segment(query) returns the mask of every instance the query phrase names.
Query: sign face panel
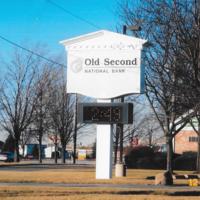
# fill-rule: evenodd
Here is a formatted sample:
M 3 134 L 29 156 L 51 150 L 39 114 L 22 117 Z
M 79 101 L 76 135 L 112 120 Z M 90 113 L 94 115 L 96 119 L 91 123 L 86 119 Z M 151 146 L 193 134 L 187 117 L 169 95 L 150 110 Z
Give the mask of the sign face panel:
M 79 93 L 88 96 L 100 99 L 108 99 L 131 93 L 140 93 L 142 88 L 141 87 L 142 76 L 141 71 L 141 51 L 144 41 L 140 39 L 133 39 L 132 37 L 106 31 L 97 33 L 70 40 L 62 43 L 66 46 L 67 54 L 67 93 Z

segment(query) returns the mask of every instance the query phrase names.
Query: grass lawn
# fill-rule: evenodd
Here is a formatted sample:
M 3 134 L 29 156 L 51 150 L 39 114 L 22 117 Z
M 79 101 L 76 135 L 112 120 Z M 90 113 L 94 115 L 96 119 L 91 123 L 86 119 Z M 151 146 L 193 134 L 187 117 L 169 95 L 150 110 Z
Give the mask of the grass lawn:
M 93 168 L 89 169 L 81 168 L 75 168 L 73 169 L 45 169 L 34 171 L 0 171 L 0 182 L 35 182 L 58 183 L 85 183 L 96 184 L 100 183 L 119 184 L 154 184 L 154 180 L 147 180 L 146 177 L 149 176 L 154 176 L 159 173 L 163 171 L 160 170 L 141 170 L 131 169 L 127 170 L 127 175 L 126 177 L 118 178 L 114 177 L 113 173 L 113 178 L 110 180 L 96 180 L 95 177 L 95 169 Z M 182 184 L 180 183 L 187 184 L 187 180 L 178 180 L 174 183 Z M 191 172 L 178 172 L 178 174 L 185 174 L 190 173 L 191 175 Z
M 48 169 L 36 171 L 0 171 L 0 182 L 45 182 L 50 183 L 48 182 L 59 183 L 91 183 L 91 184 L 95 183 L 126 184 L 154 184 L 154 180 L 146 180 L 145 178 L 148 176 L 152 176 L 162 171 L 157 170 L 128 170 L 127 173 L 127 177 L 117 178 L 114 177 L 110 180 L 96 180 L 95 177 L 95 169 L 91 169 L 78 168 L 74 169 Z
M 60 200 L 148 200 L 171 200 L 169 199 L 178 200 L 189 200 L 187 199 L 193 200 L 200 199 L 200 197 L 196 196 L 170 196 L 166 195 L 166 191 L 162 190 L 163 191 L 143 191 L 131 189 L 127 190 L 123 189 L 99 188 L 59 188 L 47 187 L 43 187 L 31 186 L 33 187 L 25 186 L 24 187 L 18 186 L 0 186 L 0 199 L 3 200 Z
M 149 190 L 131 189 L 109 188 L 73 188 L 55 187 L 21 186 L 0 186 L 0 200 L 8 199 L 9 200 L 26 200 L 24 199 L 33 200 L 44 200 L 48 199 L 57 200 L 80 200 L 84 199 L 107 200 L 142 200 L 149 199 L 170 200 L 171 198 L 176 199 L 184 200 L 189 199 L 191 200 L 200 198 L 200 197 L 196 196 L 170 196 L 167 190 L 160 189 L 156 190 Z M 117 178 L 116 179 L 113 175 L 113 179 L 109 180 L 95 180 L 95 169 L 91 168 L 90 169 L 80 168 L 75 168 L 73 169 L 45 169 L 34 171 L 0 171 L 0 182 L 31 182 L 40 183 L 38 182 L 47 183 L 86 183 L 95 184 L 99 183 L 116 184 L 154 184 L 154 180 L 147 180 L 146 177 L 149 176 L 153 176 L 162 171 L 158 170 L 127 170 L 127 177 Z M 187 184 L 187 180 L 176 182 L 174 184 Z M 188 173 L 186 172 L 178 172 L 181 173 Z

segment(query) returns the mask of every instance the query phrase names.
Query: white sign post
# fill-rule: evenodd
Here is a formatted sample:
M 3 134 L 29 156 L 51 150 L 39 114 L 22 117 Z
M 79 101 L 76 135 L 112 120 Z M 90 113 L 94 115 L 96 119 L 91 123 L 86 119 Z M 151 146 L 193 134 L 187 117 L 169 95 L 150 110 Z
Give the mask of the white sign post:
M 96 147 L 96 179 L 108 179 L 112 178 L 112 158 L 113 134 L 112 125 L 98 125 L 97 128 Z M 99 103 L 109 103 L 112 101 L 108 100 L 98 100 Z
M 124 95 L 136 93 L 141 93 L 143 89 L 143 71 L 141 67 L 141 55 L 142 45 L 147 41 L 145 40 L 129 36 L 108 31 L 103 30 L 78 37 L 69 39 L 61 42 L 65 47 L 67 52 L 67 93 L 78 93 L 98 99 L 98 102 L 110 102 L 110 99 Z M 112 176 L 112 136 L 111 125 L 97 125 L 97 147 L 96 170 L 96 179 L 110 179 Z

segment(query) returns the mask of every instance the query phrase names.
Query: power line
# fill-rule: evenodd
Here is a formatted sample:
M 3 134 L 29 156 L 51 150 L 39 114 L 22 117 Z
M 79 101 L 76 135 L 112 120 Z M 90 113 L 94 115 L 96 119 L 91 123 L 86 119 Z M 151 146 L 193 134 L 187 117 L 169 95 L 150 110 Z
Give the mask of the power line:
M 94 27 L 98 29 L 100 29 L 102 28 L 93 23 L 88 20 L 84 19 L 84 18 L 77 15 L 76 15 L 70 11 L 54 2 L 50 0 L 47 0 L 47 2 L 62 10 L 68 14 L 74 17 L 75 18 L 76 18 Z
M 61 64 L 55 61 L 45 57 L 35 52 L 20 45 L 4 37 L 0 35 L 0 39 L 1 39 L 7 42 L 12 45 L 17 47 L 34 55 L 43 59 L 54 64 L 64 67 L 67 67 L 63 64 Z
M 23 46 L 16 43 L 0 35 L 0 39 L 1 39 L 12 45 L 17 47 L 23 50 L 32 54 L 45 60 L 54 64 L 64 67 L 66 67 L 66 65 L 62 64 L 59 63 L 55 61 L 45 57 L 31 50 L 24 47 Z M 54 2 L 50 0 L 47 0 L 47 2 L 62 10 L 68 14 L 88 24 L 98 29 L 100 29 L 100 27 L 93 23 L 79 16 L 74 14 L 70 11 L 66 9 Z

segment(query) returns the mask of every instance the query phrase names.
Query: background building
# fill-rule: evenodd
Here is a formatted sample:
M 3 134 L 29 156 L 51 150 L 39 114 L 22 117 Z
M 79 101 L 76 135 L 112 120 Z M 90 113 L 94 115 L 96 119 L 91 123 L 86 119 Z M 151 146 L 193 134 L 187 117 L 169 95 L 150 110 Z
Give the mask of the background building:
M 197 152 L 198 137 L 196 132 L 195 132 L 190 124 L 188 124 L 175 136 L 174 141 L 174 153 L 181 154 L 185 152 L 191 151 L 193 152 Z M 194 122 L 194 125 L 197 126 L 197 123 Z

